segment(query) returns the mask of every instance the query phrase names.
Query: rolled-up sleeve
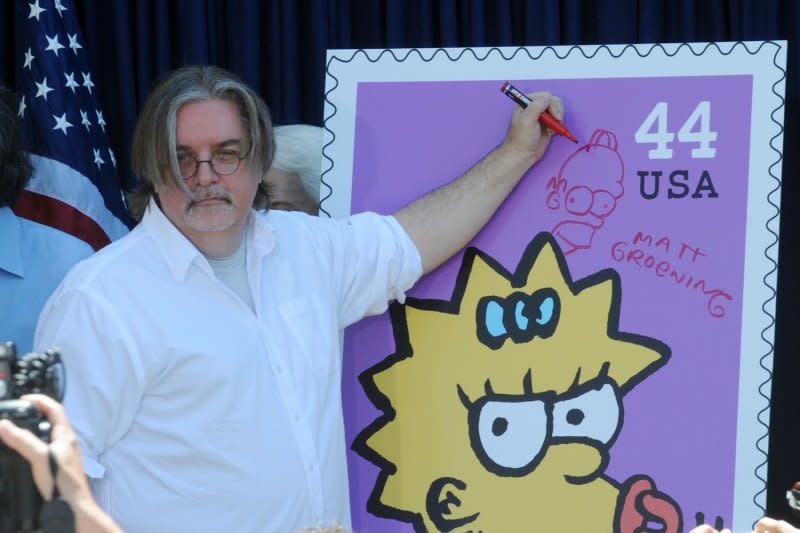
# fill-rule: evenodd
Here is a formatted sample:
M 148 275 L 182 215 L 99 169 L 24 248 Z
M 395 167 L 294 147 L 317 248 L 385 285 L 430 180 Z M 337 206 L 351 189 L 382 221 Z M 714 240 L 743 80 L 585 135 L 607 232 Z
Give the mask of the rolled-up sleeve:
M 341 326 L 346 326 L 358 320 L 364 316 L 378 314 L 386 310 L 391 300 L 404 301 L 406 293 L 422 275 L 422 264 L 419 252 L 401 224 L 393 216 L 381 216 L 370 212 L 354 215 L 343 223 L 333 261 L 334 275 L 338 278 Z

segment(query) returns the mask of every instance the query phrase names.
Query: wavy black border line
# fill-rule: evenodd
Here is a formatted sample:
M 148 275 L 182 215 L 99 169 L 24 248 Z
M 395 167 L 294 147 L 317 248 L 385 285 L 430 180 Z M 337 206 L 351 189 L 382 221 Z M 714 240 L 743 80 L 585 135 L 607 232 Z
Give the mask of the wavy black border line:
M 770 284 L 770 278 L 773 274 L 777 274 L 778 265 L 777 260 L 770 255 L 771 249 L 773 254 L 777 256 L 777 246 L 779 242 L 779 235 L 770 227 L 770 223 L 779 223 L 780 211 L 780 204 L 773 201 L 773 196 L 781 190 L 781 179 L 774 174 L 775 167 L 781 164 L 783 159 L 781 146 L 776 148 L 775 143 L 777 139 L 781 139 L 784 131 L 783 122 L 775 119 L 776 113 L 783 112 L 785 101 L 784 97 L 777 91 L 777 87 L 785 80 L 786 72 L 778 63 L 778 55 L 781 50 L 781 45 L 772 41 L 767 42 L 776 46 L 776 50 L 773 59 L 773 64 L 781 73 L 781 77 L 772 84 L 772 92 L 780 99 L 780 103 L 770 114 L 770 119 L 779 127 L 779 131 L 769 141 L 769 146 L 775 153 L 777 158 L 768 168 L 768 173 L 776 182 L 775 186 L 766 196 L 767 201 L 775 210 L 774 214 L 765 222 L 765 229 L 773 236 L 773 240 L 764 250 L 764 257 L 773 265 L 770 269 L 762 278 L 763 283 L 771 293 L 761 306 L 762 312 L 769 318 L 769 324 L 762 329 L 760 336 L 769 348 L 759 359 L 759 365 L 768 375 L 767 379 L 758 386 L 758 393 L 764 400 L 766 404 L 757 414 L 757 420 L 764 428 L 764 433 L 755 442 L 756 449 L 763 455 L 764 459 L 755 469 L 754 474 L 758 480 L 763 483 L 763 488 L 753 496 L 753 502 L 764 514 L 766 510 L 757 500 L 759 496 L 765 493 L 767 489 L 766 471 L 768 462 L 768 449 L 764 449 L 762 443 L 769 437 L 769 412 L 771 405 L 770 395 L 764 394 L 763 389 L 771 385 L 772 375 L 772 363 L 769 367 L 764 364 L 766 359 L 774 355 L 774 343 L 767 336 L 770 330 L 774 329 L 775 317 L 767 307 L 776 297 L 776 287 Z
M 759 359 L 759 365 L 768 376 L 758 385 L 758 393 L 765 402 L 765 406 L 758 412 L 756 418 L 765 432 L 755 440 L 755 448 L 763 457 L 763 461 L 755 467 L 753 474 L 762 486 L 753 496 L 752 501 L 762 514 L 767 510 L 757 499 L 767 491 L 766 469 L 768 462 L 768 450 L 762 446 L 769 436 L 769 412 L 771 405 L 770 394 L 763 392 L 771 386 L 772 369 L 764 363 L 774 354 L 774 342 L 768 338 L 769 331 L 774 330 L 776 316 L 767 308 L 776 298 L 776 288 L 770 278 L 777 272 L 778 266 L 776 257 L 779 235 L 772 227 L 780 219 L 780 205 L 772 199 L 781 190 L 781 179 L 773 172 L 782 162 L 782 148 L 774 143 L 784 135 L 783 122 L 775 119 L 776 114 L 783 111 L 786 99 L 777 89 L 786 78 L 786 71 L 777 60 L 782 48 L 781 43 L 770 41 L 757 41 L 757 46 L 753 51 L 748 45 L 756 43 L 743 41 L 698 43 L 652 43 L 646 51 L 639 51 L 649 46 L 641 44 L 626 44 L 616 54 L 610 47 L 619 45 L 573 45 L 560 54 L 565 47 L 546 46 L 538 49 L 538 53 L 532 54 L 529 48 L 517 47 L 507 56 L 505 52 L 510 48 L 488 47 L 481 56 L 474 48 L 449 48 L 426 49 L 427 57 L 420 48 L 400 49 L 382 49 L 374 59 L 368 54 L 375 49 L 355 49 L 347 59 L 332 55 L 326 63 L 326 75 L 333 80 L 333 85 L 324 93 L 324 102 L 331 106 L 332 112 L 324 118 L 323 128 L 331 134 L 331 139 L 323 148 L 323 157 L 330 164 L 322 173 L 321 182 L 328 191 L 321 199 L 320 211 L 329 217 L 330 213 L 324 208 L 326 200 L 332 196 L 334 190 L 324 178 L 334 167 L 334 162 L 325 151 L 336 139 L 334 132 L 327 127 L 328 120 L 337 114 L 338 109 L 328 96 L 339 87 L 339 80 L 331 71 L 333 62 L 350 63 L 362 54 L 370 63 L 376 63 L 389 54 L 396 62 L 403 62 L 415 55 L 424 62 L 430 62 L 443 53 L 450 61 L 458 61 L 466 54 L 471 54 L 476 61 L 486 61 L 494 52 L 507 61 L 514 59 L 519 53 L 524 53 L 533 61 L 540 59 L 546 52 L 551 52 L 559 59 L 565 59 L 575 50 L 586 59 L 591 59 L 604 50 L 613 58 L 620 58 L 630 49 L 643 59 L 658 49 L 669 57 L 673 57 L 686 48 L 698 58 L 711 48 L 715 48 L 720 55 L 727 56 L 740 46 L 751 55 L 756 55 L 766 46 L 775 46 L 773 64 L 782 75 L 772 85 L 772 93 L 779 98 L 780 103 L 770 114 L 770 118 L 780 129 L 769 141 L 769 145 L 776 155 L 776 159 L 768 166 L 768 174 L 775 182 L 775 187 L 767 193 L 766 200 L 775 210 L 773 214 L 765 223 L 765 230 L 773 236 L 773 241 L 766 246 L 763 253 L 766 260 L 772 265 L 761 281 L 770 293 L 761 306 L 762 312 L 767 316 L 769 323 L 760 331 L 760 336 L 769 348 Z M 587 53 L 584 48 L 597 46 L 593 53 Z M 676 46 L 671 53 L 665 46 Z M 726 52 L 720 45 L 731 46 Z M 703 45 L 697 52 L 692 46 Z

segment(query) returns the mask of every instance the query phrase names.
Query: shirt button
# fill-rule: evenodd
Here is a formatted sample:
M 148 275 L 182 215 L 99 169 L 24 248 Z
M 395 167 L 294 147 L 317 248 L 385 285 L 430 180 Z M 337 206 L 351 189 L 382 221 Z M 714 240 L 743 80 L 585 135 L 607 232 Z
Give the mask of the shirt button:
M 299 414 L 295 414 L 294 417 L 295 422 L 299 422 L 300 420 L 300 416 Z
M 312 472 L 314 471 L 314 466 L 313 464 L 309 466 L 309 471 Z
M 279 364 L 276 369 L 279 374 L 282 373 L 282 368 Z

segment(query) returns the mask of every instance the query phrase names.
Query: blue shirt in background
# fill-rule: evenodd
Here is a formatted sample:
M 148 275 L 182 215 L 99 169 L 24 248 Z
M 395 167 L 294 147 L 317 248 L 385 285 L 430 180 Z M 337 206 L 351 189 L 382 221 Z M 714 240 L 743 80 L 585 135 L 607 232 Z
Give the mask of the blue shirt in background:
M 77 262 L 93 254 L 93 249 L 84 241 L 56 229 L 16 216 L 9 207 L 0 207 L 0 342 L 13 341 L 16 345 L 18 356 L 28 353 L 32 347 L 33 337 L 39 315 L 46 301 L 60 283 L 69 269 Z

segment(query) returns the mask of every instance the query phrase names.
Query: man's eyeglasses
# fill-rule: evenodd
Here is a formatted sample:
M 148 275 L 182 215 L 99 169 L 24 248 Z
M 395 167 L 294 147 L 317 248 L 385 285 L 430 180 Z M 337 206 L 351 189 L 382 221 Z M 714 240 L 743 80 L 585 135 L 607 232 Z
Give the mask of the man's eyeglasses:
M 201 163 L 208 163 L 215 174 L 220 175 L 229 175 L 235 173 L 239 168 L 242 160 L 246 159 L 249 153 L 249 148 L 248 152 L 241 156 L 237 151 L 225 150 L 213 153 L 209 160 L 198 160 L 192 155 L 185 153 L 179 153 L 177 157 L 179 170 L 183 179 L 187 180 L 195 176 Z

